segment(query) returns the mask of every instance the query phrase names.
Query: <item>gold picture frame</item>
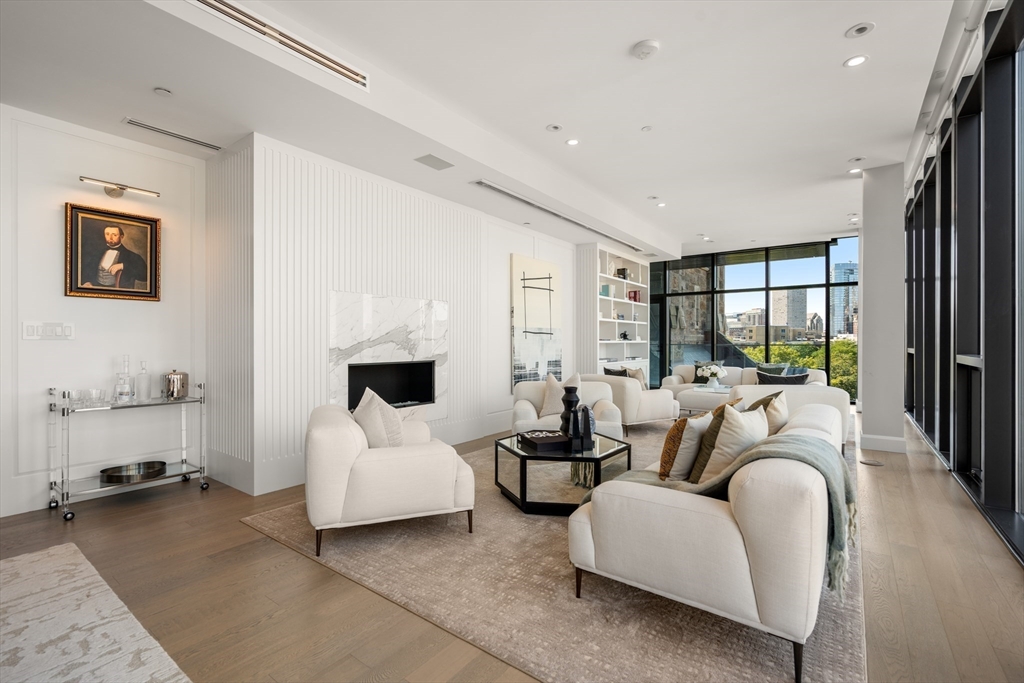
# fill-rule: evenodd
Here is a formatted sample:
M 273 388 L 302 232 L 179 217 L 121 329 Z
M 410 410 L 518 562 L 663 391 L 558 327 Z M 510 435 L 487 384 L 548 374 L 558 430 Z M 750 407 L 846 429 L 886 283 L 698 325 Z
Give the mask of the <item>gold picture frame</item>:
M 72 296 L 149 301 L 160 301 L 160 239 L 161 219 L 98 208 L 66 203 L 65 284 L 65 296 Z

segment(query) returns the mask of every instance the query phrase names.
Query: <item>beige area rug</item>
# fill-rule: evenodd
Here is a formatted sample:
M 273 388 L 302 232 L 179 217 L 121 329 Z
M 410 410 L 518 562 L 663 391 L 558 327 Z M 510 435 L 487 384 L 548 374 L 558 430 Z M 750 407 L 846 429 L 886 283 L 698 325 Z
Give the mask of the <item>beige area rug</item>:
M 322 563 L 541 680 L 559 681 L 791 681 L 793 677 L 792 645 L 780 638 L 597 575 L 584 575 L 582 600 L 574 597 L 574 571 L 568 559 L 567 518 L 521 514 L 494 486 L 494 449 L 489 448 L 464 456 L 476 474 L 476 503 L 473 535 L 466 533 L 466 514 L 439 516 L 324 532 Z M 859 550 L 853 549 L 850 559 L 850 577 L 845 605 L 824 589 L 817 626 L 805 648 L 803 673 L 808 681 L 866 681 L 862 582 Z M 254 528 L 315 560 L 314 530 L 307 521 L 304 503 L 297 503 L 241 520 Z M 630 429 L 634 470 L 657 460 L 668 422 Z
M 87 681 L 129 683 L 142 682 L 189 682 L 188 678 L 156 641 L 135 618 L 74 544 L 70 543 L 0 561 L 0 681 L 7 683 L 51 681 Z

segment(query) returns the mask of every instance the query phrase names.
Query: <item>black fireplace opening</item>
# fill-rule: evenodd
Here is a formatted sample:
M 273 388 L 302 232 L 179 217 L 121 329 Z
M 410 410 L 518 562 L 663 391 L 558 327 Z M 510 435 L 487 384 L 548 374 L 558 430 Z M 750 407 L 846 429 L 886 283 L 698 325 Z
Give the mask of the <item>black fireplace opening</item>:
M 348 406 L 351 411 L 357 407 L 366 389 L 369 388 L 389 404 L 396 407 L 406 407 L 434 403 L 435 398 L 434 385 L 434 360 L 422 361 L 368 363 L 349 363 L 348 368 Z

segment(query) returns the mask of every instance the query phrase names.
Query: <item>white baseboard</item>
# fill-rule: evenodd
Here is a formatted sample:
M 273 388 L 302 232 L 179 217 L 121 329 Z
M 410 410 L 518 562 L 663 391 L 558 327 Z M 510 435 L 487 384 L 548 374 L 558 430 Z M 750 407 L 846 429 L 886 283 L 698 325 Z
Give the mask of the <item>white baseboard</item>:
M 896 453 L 907 453 L 906 440 L 902 437 L 894 437 L 874 435 L 860 433 L 858 441 L 859 448 L 864 449 Z

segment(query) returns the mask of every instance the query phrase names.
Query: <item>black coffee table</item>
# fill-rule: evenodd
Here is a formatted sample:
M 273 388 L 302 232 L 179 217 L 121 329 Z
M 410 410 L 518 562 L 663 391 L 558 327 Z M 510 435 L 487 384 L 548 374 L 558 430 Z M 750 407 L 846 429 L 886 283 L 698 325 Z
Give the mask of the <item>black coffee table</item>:
M 594 468 L 593 481 L 595 487 L 602 483 L 602 472 L 607 465 L 625 455 L 627 472 L 631 467 L 631 444 L 604 435 L 595 435 L 593 450 L 574 453 L 539 453 L 530 448 L 520 447 L 517 437 L 513 436 L 495 440 L 495 483 L 503 495 L 525 513 L 568 516 L 578 508 L 578 504 L 588 489 L 572 485 L 570 469 L 574 463 L 589 464 Z M 561 493 L 562 500 L 552 500 L 554 493 Z M 529 486 L 532 473 L 534 486 Z M 557 467 L 558 462 L 564 464 L 564 468 Z M 546 484 L 546 489 L 538 484 Z

